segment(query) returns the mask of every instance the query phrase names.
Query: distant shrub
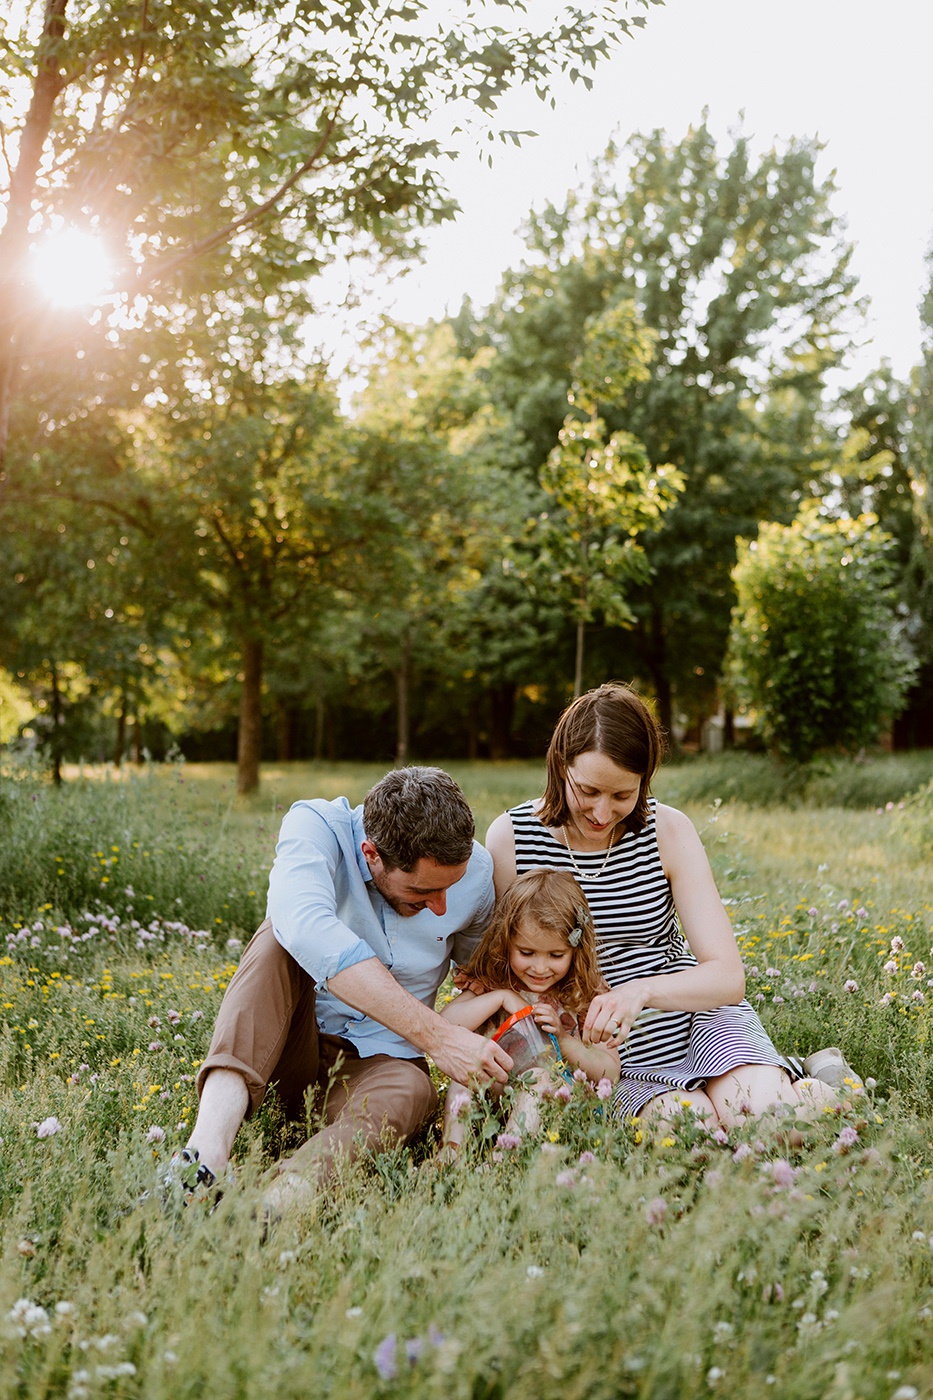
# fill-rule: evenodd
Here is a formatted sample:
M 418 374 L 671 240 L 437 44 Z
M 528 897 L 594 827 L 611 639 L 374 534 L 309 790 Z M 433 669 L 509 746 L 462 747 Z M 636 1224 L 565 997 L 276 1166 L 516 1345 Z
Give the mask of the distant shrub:
M 755 541 L 742 544 L 733 575 L 737 591 L 730 645 L 732 677 L 740 696 L 757 711 L 767 743 L 789 764 L 807 765 L 824 752 L 854 752 L 877 740 L 884 716 L 896 712 L 915 669 L 894 604 L 888 537 L 878 531 L 873 517 L 830 521 L 808 506 L 790 526 L 763 524 Z
M 859 759 L 841 757 L 824 761 L 816 771 L 785 768 L 768 757 L 736 751 L 686 758 L 664 766 L 655 785 L 659 797 L 676 805 L 736 800 L 757 807 L 808 805 L 821 807 L 876 808 L 902 802 L 933 779 L 933 750 L 923 750 L 901 754 L 876 754 Z

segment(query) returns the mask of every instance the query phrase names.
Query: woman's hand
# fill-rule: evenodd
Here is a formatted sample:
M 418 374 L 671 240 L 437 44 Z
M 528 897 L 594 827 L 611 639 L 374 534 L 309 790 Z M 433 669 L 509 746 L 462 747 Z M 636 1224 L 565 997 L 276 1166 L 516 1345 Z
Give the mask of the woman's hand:
M 595 997 L 591 1003 L 583 1026 L 582 1037 L 585 1043 L 594 1044 L 605 1043 L 611 1048 L 616 1048 L 626 1040 L 638 1016 L 647 1004 L 648 989 L 643 980 L 633 980 Z

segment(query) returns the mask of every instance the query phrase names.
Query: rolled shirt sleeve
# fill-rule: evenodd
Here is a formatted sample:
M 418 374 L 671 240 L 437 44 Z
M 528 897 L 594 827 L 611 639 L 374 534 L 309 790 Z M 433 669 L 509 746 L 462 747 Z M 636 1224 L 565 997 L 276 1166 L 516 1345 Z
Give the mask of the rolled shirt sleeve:
M 294 805 L 284 818 L 270 879 L 267 909 L 277 939 L 320 987 L 330 977 L 356 963 L 378 955 L 374 948 L 337 915 L 338 902 L 345 907 L 353 883 L 363 886 L 356 855 L 341 836 L 309 802 Z M 357 898 L 354 912 L 375 921 L 369 901 Z M 348 853 L 353 860 L 353 870 L 347 871 Z

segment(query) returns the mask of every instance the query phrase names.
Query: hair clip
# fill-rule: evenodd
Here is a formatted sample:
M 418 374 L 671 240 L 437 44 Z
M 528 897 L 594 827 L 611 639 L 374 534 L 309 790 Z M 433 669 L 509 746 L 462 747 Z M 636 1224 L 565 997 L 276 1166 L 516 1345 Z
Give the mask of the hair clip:
M 583 930 L 578 924 L 571 929 L 567 935 L 567 942 L 572 948 L 576 948 L 580 944 L 583 934 Z

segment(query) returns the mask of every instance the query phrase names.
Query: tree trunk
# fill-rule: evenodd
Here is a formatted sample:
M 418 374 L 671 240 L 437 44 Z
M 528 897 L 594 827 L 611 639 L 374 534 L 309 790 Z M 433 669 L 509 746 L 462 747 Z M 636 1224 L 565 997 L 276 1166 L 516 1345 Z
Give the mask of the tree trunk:
M 52 713 L 51 754 L 53 782 L 57 786 L 61 786 L 62 782 L 61 761 L 61 727 L 63 722 L 62 705 L 56 665 L 52 661 L 51 668 L 51 709 Z
M 577 621 L 576 634 L 575 673 L 574 678 L 574 698 L 578 698 L 582 694 L 583 684 L 583 670 L 585 635 L 585 624 L 582 619 Z
M 467 756 L 469 760 L 476 760 L 479 755 L 479 736 L 480 720 L 478 699 L 474 696 L 470 702 L 467 713 Z
M 132 742 L 132 750 L 133 760 L 136 765 L 141 765 L 143 761 L 142 751 L 143 747 L 142 740 L 142 726 L 138 711 L 133 717 Z
M 729 705 L 724 705 L 723 712 L 723 746 L 726 750 L 735 748 L 735 716 L 733 708 Z
M 399 767 L 405 766 L 409 759 L 410 745 L 410 719 L 409 712 L 411 643 L 406 637 L 403 641 L 400 663 L 395 673 L 397 697 L 397 734 L 395 764 Z
M 646 658 L 656 698 L 659 724 L 668 737 L 672 748 L 676 748 L 672 728 L 672 694 L 667 668 L 666 640 L 663 615 L 660 609 L 654 608 L 645 632 L 646 650 Z
M 6 218 L 0 237 L 0 497 L 7 482 L 6 461 L 10 406 L 16 372 L 21 355 L 20 334 L 25 321 L 21 290 L 24 258 L 29 244 L 29 225 L 33 215 L 33 199 L 36 178 L 51 125 L 54 107 L 63 85 L 60 63 L 61 43 L 65 30 L 66 0 L 46 0 L 43 29 L 36 46 L 36 71 L 31 99 L 19 143 L 17 162 L 10 179 Z
M 117 769 L 121 767 L 126 744 L 127 714 L 127 699 L 126 688 L 122 687 L 120 698 L 120 707 L 117 718 L 117 724 L 114 751 L 114 764 Z
M 279 762 L 288 762 L 293 760 L 294 754 L 295 719 L 294 708 L 280 701 L 277 710 L 277 758 Z
M 259 787 L 262 734 L 262 715 L 261 706 L 262 692 L 263 642 L 252 637 L 243 639 L 241 649 L 242 671 L 243 678 L 242 682 L 238 734 L 237 767 L 237 790 L 242 796 L 253 792 Z
M 313 754 L 315 761 L 320 761 L 324 758 L 325 724 L 326 709 L 324 700 L 319 698 L 315 705 L 315 721 Z
M 490 688 L 489 692 L 490 712 L 490 756 L 494 759 L 504 759 L 511 757 L 511 735 L 516 689 L 515 683 L 506 682 Z

